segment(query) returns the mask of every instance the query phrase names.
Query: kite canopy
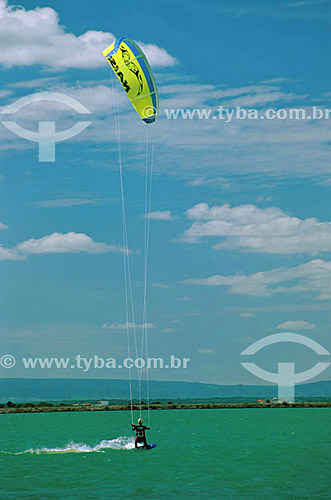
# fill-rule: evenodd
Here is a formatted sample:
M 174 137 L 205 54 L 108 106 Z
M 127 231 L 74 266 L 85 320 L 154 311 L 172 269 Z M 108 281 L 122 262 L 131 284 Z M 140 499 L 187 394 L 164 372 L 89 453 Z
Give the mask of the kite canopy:
M 103 51 L 102 54 L 108 61 L 114 72 L 118 78 L 130 101 L 133 106 L 142 120 L 147 123 L 153 123 L 157 117 L 158 111 L 158 96 L 155 81 L 146 57 L 136 43 L 126 38 L 118 39 Z

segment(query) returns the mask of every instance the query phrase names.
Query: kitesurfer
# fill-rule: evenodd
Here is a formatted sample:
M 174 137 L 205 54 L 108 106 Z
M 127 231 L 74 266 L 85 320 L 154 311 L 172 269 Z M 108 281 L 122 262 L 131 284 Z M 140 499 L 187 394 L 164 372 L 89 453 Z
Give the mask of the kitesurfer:
M 130 424 L 132 425 L 132 429 L 136 432 L 135 444 L 135 448 L 141 447 L 143 448 L 147 448 L 147 442 L 145 432 L 150 429 L 150 427 L 143 425 L 143 421 L 141 417 L 138 420 L 138 424 Z M 137 445 L 143 442 L 143 446 L 139 446 Z

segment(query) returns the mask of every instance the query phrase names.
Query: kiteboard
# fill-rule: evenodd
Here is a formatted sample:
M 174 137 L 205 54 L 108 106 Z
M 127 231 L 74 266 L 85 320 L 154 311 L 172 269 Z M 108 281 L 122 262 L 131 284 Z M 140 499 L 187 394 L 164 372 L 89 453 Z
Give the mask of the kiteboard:
M 138 446 L 137 449 L 145 450 L 149 450 L 155 448 L 157 445 L 157 443 L 151 443 L 146 445 L 148 446 L 146 447 L 142 446 Z
M 151 449 L 156 447 L 157 445 L 157 443 L 151 443 L 147 445 L 147 449 Z

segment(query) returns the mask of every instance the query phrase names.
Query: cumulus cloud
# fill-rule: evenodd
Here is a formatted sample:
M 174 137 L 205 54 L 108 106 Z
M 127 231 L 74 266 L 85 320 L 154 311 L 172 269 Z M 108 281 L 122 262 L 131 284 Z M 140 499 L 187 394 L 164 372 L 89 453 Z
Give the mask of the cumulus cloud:
M 314 218 L 302 219 L 288 215 L 276 207 L 261 209 L 254 205 L 240 205 L 236 207 L 232 207 L 228 204 L 210 207 L 205 203 L 199 203 L 187 211 L 187 218 L 195 220 L 190 228 L 186 230 L 182 236 L 181 241 L 192 243 L 198 242 L 201 238 L 222 238 L 218 243 L 214 244 L 214 248 L 219 250 L 226 249 L 236 249 L 248 252 L 278 254 L 318 253 L 331 251 L 331 222 L 321 222 Z
M 150 323 L 136 324 L 132 322 L 127 322 L 129 323 L 120 324 L 116 323 L 108 324 L 110 323 L 105 323 L 100 327 L 104 329 L 115 330 L 123 330 L 136 328 L 137 329 L 150 329 L 155 328 L 154 324 Z
M 166 210 L 164 211 L 158 211 L 148 212 L 150 213 L 146 214 L 146 218 L 148 218 L 154 220 L 161 220 L 172 221 L 173 219 L 172 215 L 170 210 Z
M 65 234 L 59 233 L 53 233 L 38 239 L 33 238 L 25 241 L 10 249 L 0 246 L 0 260 L 25 260 L 28 255 L 39 254 L 66 253 L 84 253 L 99 254 L 109 252 L 113 252 L 118 253 L 123 252 L 123 248 L 115 245 L 109 245 L 105 243 L 96 242 L 86 234 L 80 233 L 69 232 Z
M 242 295 L 263 297 L 278 294 L 296 293 L 301 294 L 310 294 L 319 300 L 331 300 L 331 261 L 317 260 L 313 260 L 295 267 L 285 268 L 277 268 L 267 271 L 263 271 L 248 275 L 238 274 L 230 276 L 216 275 L 203 279 L 187 279 L 183 283 L 189 285 L 220 286 L 225 286 L 229 288 L 229 293 Z
M 142 42 L 138 42 L 138 44 L 146 55 L 149 62 L 153 67 L 164 67 L 171 66 L 177 64 L 177 60 L 169 54 L 167 53 L 165 49 L 161 48 L 154 44 L 147 44 Z
M 0 0 L 0 44 L 1 48 L 0 57 L 0 64 L 6 67 L 19 66 L 41 65 L 53 68 L 94 68 L 101 67 L 105 62 L 101 54 L 102 50 L 112 43 L 115 38 L 114 34 L 101 31 L 88 31 L 78 36 L 73 33 L 67 32 L 60 22 L 57 12 L 49 7 L 37 7 L 28 11 L 24 7 L 8 6 L 7 0 Z M 158 66 L 171 66 L 177 61 L 163 49 L 153 44 L 140 43 L 151 65 Z
M 105 253 L 111 251 L 119 252 L 121 248 L 103 243 L 94 242 L 92 238 L 85 234 L 81 233 L 68 232 L 67 234 L 56 233 L 37 239 L 32 238 L 16 246 L 16 249 L 19 253 L 27 255 L 35 254 L 56 253 L 77 253 L 82 252 L 98 254 L 101 253 Z
M 9 228 L 8 227 L 8 226 L 0 222 L 0 230 L 5 229 Z
M 240 317 L 247 318 L 257 317 L 256 316 L 256 314 L 252 312 L 247 312 L 249 313 L 240 313 Z
M 0 247 L 0 261 L 9 261 L 24 260 L 27 258 L 23 255 L 18 254 L 16 250 L 14 249 L 10 249 L 4 248 L 1 244 Z
M 289 320 L 280 324 L 276 327 L 277 329 L 286 330 L 304 330 L 315 329 L 317 325 L 301 320 L 293 321 Z

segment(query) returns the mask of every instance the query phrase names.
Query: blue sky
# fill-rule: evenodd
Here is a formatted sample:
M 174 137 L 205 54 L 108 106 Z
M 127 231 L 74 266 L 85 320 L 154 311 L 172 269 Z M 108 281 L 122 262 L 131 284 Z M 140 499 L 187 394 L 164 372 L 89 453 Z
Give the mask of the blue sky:
M 1 124 L 0 133 L 1 168 L 0 257 L 2 291 L 0 301 L 1 352 L 24 356 L 125 355 L 126 344 L 125 331 L 120 328 L 101 326 L 125 324 L 121 239 L 121 206 L 111 100 L 111 70 L 99 53 L 116 37 L 127 36 L 142 43 L 155 75 L 160 97 L 160 117 L 150 129 L 150 138 L 155 144 L 155 170 L 152 211 L 151 228 L 149 279 L 149 351 L 152 356 L 174 355 L 191 358 L 189 370 L 154 372 L 153 378 L 224 383 L 260 383 L 240 366 L 240 352 L 256 339 L 288 329 L 309 336 L 329 348 L 331 284 L 330 165 L 330 120 L 267 121 L 166 120 L 163 108 L 235 107 L 278 108 L 330 108 L 330 34 L 331 10 L 329 1 L 249 2 L 218 1 L 200 2 L 161 1 L 119 4 L 98 0 L 91 3 L 72 1 L 20 1 L 21 9 L 12 9 L 0 0 L 1 79 L 0 110 L 20 97 L 44 90 L 60 92 L 75 98 L 91 111 L 91 126 L 78 136 L 56 146 L 56 163 L 39 163 L 37 144 L 18 138 Z M 141 317 L 143 268 L 144 150 L 146 129 L 118 89 L 121 106 L 121 121 L 129 235 L 137 315 Z M 76 122 L 78 115 L 60 107 L 51 108 L 36 104 L 17 113 L 16 121 L 35 131 L 39 120 L 55 120 L 62 131 Z M 306 348 L 266 348 L 260 361 L 266 368 L 275 370 L 277 362 L 296 358 L 298 369 L 308 369 L 316 359 Z M 60 376 L 55 372 L 30 374 L 18 368 L 0 376 Z M 109 373 L 92 373 L 88 376 L 107 377 Z M 120 370 L 110 376 L 126 378 Z M 319 379 L 329 378 L 326 371 Z

